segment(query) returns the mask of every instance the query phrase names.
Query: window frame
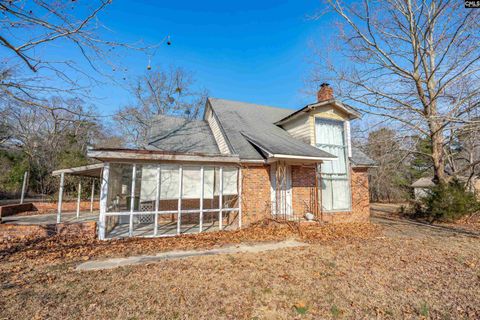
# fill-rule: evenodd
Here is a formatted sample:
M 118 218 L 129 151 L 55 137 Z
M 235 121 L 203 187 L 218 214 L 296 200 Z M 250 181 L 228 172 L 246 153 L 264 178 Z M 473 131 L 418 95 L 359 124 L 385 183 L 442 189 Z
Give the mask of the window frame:
M 324 173 L 321 166 L 320 168 L 321 180 L 328 181 L 327 188 L 329 185 L 331 194 L 334 195 L 333 184 L 333 180 L 347 181 L 348 207 L 344 208 L 335 209 L 334 206 L 333 195 L 332 198 L 332 209 L 325 209 L 323 206 L 323 199 L 324 193 L 323 188 L 320 182 L 321 190 L 320 189 L 321 197 L 321 207 L 323 212 L 351 212 L 352 210 L 351 176 L 350 167 L 350 162 L 348 152 L 350 141 L 348 141 L 346 125 L 346 121 L 339 120 L 326 118 L 315 116 L 314 119 L 315 143 L 315 147 L 323 150 L 320 146 L 327 146 L 334 147 L 343 148 L 344 155 L 345 159 L 345 173 Z M 318 142 L 317 131 L 317 125 L 321 124 L 321 122 L 327 123 L 331 123 L 340 125 L 342 129 L 343 145 L 320 143 Z M 345 178 L 339 178 L 339 176 L 345 176 Z

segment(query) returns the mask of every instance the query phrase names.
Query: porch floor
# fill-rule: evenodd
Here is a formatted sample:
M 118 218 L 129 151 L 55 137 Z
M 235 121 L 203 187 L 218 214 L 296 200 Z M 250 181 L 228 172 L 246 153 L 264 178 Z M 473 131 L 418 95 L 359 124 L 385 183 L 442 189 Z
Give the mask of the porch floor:
M 133 237 L 154 237 L 154 223 L 143 223 L 141 224 L 134 224 L 133 229 Z M 117 224 L 106 236 L 106 239 L 123 238 L 129 237 L 129 224 Z M 157 236 L 177 236 L 177 221 L 170 222 L 157 225 L 158 227 Z M 199 233 L 199 224 L 187 224 L 181 224 L 180 234 L 195 234 Z M 208 232 L 219 231 L 219 225 L 217 220 L 213 222 L 208 222 L 203 224 L 202 232 Z M 222 230 L 232 230 L 234 226 L 228 225 L 224 225 Z

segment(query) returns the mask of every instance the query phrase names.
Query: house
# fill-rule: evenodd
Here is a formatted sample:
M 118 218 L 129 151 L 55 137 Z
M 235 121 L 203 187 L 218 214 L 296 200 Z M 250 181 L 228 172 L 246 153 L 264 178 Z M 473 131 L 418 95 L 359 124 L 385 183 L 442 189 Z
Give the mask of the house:
M 171 236 L 181 234 L 238 228 L 269 217 L 292 220 L 303 220 L 308 212 L 318 220 L 329 222 L 363 221 L 369 218 L 368 168 L 374 165 L 373 161 L 352 145 L 350 122 L 360 117 L 358 112 L 334 98 L 332 87 L 323 83 L 317 95 L 317 101 L 295 111 L 279 108 L 213 98 L 207 100 L 203 119 L 191 121 L 162 115 L 153 119 L 147 148 L 143 150 L 100 148 L 89 151 L 88 156 L 102 163 L 101 168 L 89 166 L 56 171 L 57 175 L 71 174 L 81 175 L 85 172 L 90 175 L 94 172 L 102 177 L 100 202 L 99 239 L 127 236 Z
M 433 179 L 433 175 L 428 177 L 422 177 L 412 183 L 411 186 L 414 191 L 414 196 L 417 201 L 423 198 L 428 195 L 428 190 L 435 186 Z M 472 191 L 479 195 L 480 191 L 480 179 L 473 177 L 468 185 Z M 458 180 L 465 184 L 469 181 L 468 177 L 459 177 Z

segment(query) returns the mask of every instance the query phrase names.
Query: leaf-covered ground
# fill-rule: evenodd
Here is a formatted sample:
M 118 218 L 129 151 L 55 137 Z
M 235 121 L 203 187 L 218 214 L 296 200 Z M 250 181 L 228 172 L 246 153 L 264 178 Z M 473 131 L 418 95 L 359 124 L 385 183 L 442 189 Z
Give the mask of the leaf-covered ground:
M 10 245 L 0 248 L 0 318 L 13 319 L 59 319 L 72 318 L 105 319 L 110 318 L 137 319 L 352 319 L 392 318 L 480 319 L 480 239 L 477 235 L 452 228 L 438 228 L 378 214 L 372 220 L 374 224 L 350 224 L 321 227 L 314 225 L 298 228 L 281 224 L 260 225 L 236 232 L 213 233 L 192 237 L 105 242 L 52 239 L 35 243 Z M 100 271 L 78 272 L 73 269 L 80 261 L 105 257 L 157 252 L 166 250 L 213 247 L 228 243 L 271 241 L 294 237 L 309 243 L 308 247 L 284 249 L 256 254 L 249 253 L 201 257 Z

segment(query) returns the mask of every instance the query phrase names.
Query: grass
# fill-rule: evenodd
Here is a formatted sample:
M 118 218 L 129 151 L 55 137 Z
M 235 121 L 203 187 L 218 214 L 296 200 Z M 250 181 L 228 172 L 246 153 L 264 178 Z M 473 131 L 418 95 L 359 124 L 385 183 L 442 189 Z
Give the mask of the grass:
M 382 224 L 383 236 L 318 240 L 314 238 L 302 238 L 311 244 L 307 247 L 277 250 L 258 254 L 248 253 L 200 257 L 99 271 L 78 272 L 73 269 L 86 255 L 92 258 L 98 257 L 152 252 L 164 242 L 145 242 L 147 249 L 136 247 L 139 242 L 111 243 L 112 251 L 93 250 L 78 244 L 50 253 L 36 248 L 22 248 L 0 258 L 0 318 L 11 319 L 66 319 L 101 319 L 110 318 L 133 319 L 347 319 L 355 318 L 406 319 L 430 318 L 480 319 L 480 297 L 478 289 L 480 270 L 480 238 L 439 232 L 432 233 L 420 226 L 390 222 Z

